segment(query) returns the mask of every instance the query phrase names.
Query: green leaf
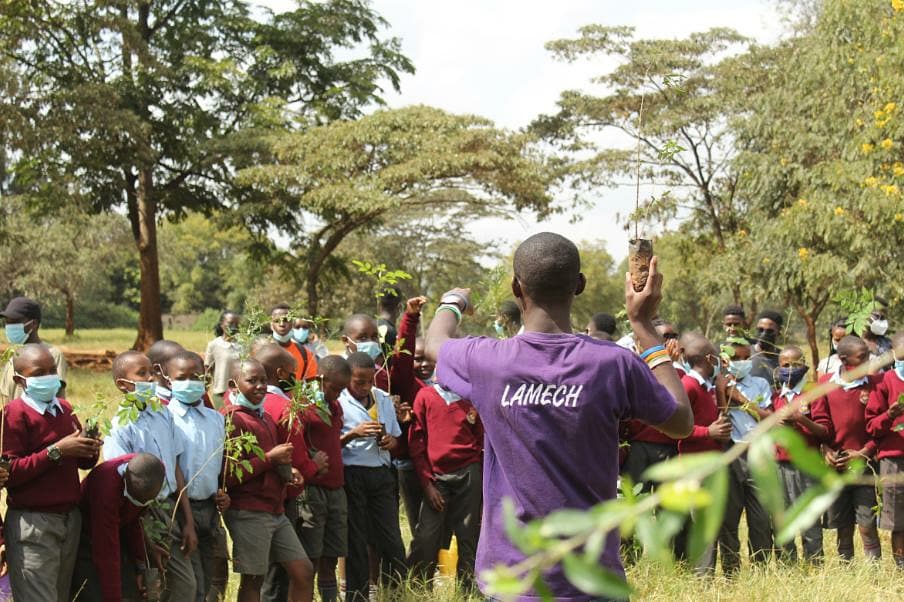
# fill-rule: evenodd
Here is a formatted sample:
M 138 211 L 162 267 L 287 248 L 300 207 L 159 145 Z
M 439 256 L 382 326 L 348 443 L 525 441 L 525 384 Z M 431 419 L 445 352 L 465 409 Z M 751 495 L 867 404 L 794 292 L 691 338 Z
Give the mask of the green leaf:
M 765 433 L 752 441 L 748 450 L 747 460 L 750 471 L 758 490 L 757 494 L 763 505 L 778 522 L 785 510 L 784 503 L 784 494 L 775 458 L 774 441 L 770 433 Z
M 655 561 L 668 562 L 672 560 L 671 540 L 679 532 L 685 521 L 684 515 L 667 511 L 661 511 L 655 515 L 651 513 L 639 516 L 636 523 L 635 534 L 643 547 L 644 555 Z
M 541 520 L 540 535 L 550 538 L 555 537 L 567 537 L 592 530 L 596 523 L 593 515 L 586 511 L 571 509 L 564 509 L 552 513 L 548 515 Z
M 480 574 L 487 588 L 487 594 L 503 597 L 513 597 L 518 596 L 526 592 L 530 587 L 532 582 L 538 574 L 534 573 L 522 579 L 512 571 L 509 567 L 503 566 L 497 566 L 492 569 L 486 570 Z
M 772 436 L 777 444 L 784 448 L 788 453 L 793 463 L 797 468 L 818 479 L 824 478 L 831 470 L 820 453 L 809 446 L 801 434 L 791 427 L 783 426 L 770 431 Z
M 545 582 L 541 574 L 538 574 L 533 582 L 533 588 L 536 594 L 545 602 L 554 602 L 555 598 L 554 594 Z
M 708 545 L 715 541 L 723 520 L 728 492 L 729 478 L 729 470 L 727 466 L 722 466 L 719 470 L 711 475 L 704 481 L 703 486 L 712 495 L 712 502 L 707 506 L 694 511 L 692 516 L 693 520 L 688 538 L 688 554 L 690 562 L 694 565 L 701 558 Z
M 812 487 L 805 491 L 784 514 L 783 520 L 776 522 L 777 531 L 776 536 L 776 544 L 781 545 L 793 540 L 796 535 L 816 522 L 830 507 L 844 488 L 844 483 L 840 481 L 831 486 L 820 484 Z
M 565 575 L 569 582 L 582 591 L 589 594 L 621 599 L 628 599 L 633 591 L 623 578 L 604 568 L 598 562 L 590 562 L 583 555 L 569 554 L 564 557 L 562 562 Z
M 672 511 L 687 513 L 694 509 L 708 506 L 712 501 L 712 494 L 701 486 L 700 482 L 692 479 L 686 479 L 663 484 L 658 491 L 661 497 L 661 503 L 662 507 Z
M 682 478 L 690 478 L 698 474 L 706 472 L 722 462 L 722 454 L 718 452 L 702 452 L 702 453 L 682 455 L 651 466 L 643 474 L 642 479 L 660 482 Z

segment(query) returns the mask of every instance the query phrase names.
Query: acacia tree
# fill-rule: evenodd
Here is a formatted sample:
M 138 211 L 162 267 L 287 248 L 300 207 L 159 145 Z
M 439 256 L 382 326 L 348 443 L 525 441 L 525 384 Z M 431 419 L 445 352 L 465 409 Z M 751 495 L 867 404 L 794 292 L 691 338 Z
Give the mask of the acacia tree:
M 44 207 L 64 207 L 73 196 L 86 200 L 96 212 L 124 206 L 129 218 L 140 265 L 140 312 L 136 348 L 144 348 L 162 335 L 156 222 L 164 215 L 179 217 L 187 210 L 211 210 L 246 200 L 233 185 L 234 154 L 240 146 L 227 141 L 238 132 L 262 128 L 283 128 L 357 115 L 361 107 L 380 100 L 381 81 L 398 88 L 400 71 L 413 71 L 410 62 L 400 54 L 398 39 L 382 39 L 379 30 L 386 24 L 363 0 L 301 1 L 295 10 L 276 15 L 242 0 L 105 2 L 94 0 L 79 3 L 12 0 L 0 5 L 0 54 L 8 58 L 27 99 L 12 106 L 26 125 L 11 142 L 18 150 L 13 168 L 17 185 Z M 366 47 L 365 55 L 342 60 L 334 57 L 335 48 Z
M 453 115 L 431 107 L 416 106 L 392 110 L 382 110 L 353 121 L 342 120 L 308 130 L 272 135 L 267 141 L 273 161 L 241 170 L 238 179 L 265 200 L 245 205 L 246 223 L 260 231 L 275 226 L 292 237 L 291 248 L 284 252 L 284 264 L 294 267 L 297 279 L 305 284 L 308 310 L 312 316 L 319 315 L 320 275 L 341 242 L 358 229 L 378 226 L 395 212 L 465 210 L 473 218 L 513 210 L 533 210 L 542 215 L 553 209 L 548 191 L 557 172 L 529 150 L 532 137 L 496 129 L 486 118 Z
M 876 0 L 854 3 L 833 0 L 824 2 L 814 19 L 802 23 L 797 35 L 773 50 L 766 85 L 746 95 L 754 110 L 737 124 L 736 134 L 746 149 L 738 158 L 735 168 L 744 175 L 739 184 L 754 210 L 750 221 L 757 224 L 748 238 L 729 244 L 739 252 L 726 254 L 727 262 L 744 264 L 748 285 L 781 298 L 803 318 L 814 366 L 818 360 L 817 321 L 833 297 L 842 290 L 865 287 L 882 292 L 894 302 L 904 297 L 899 271 L 904 259 L 904 149 L 904 121 L 900 116 L 897 102 L 904 94 L 904 16 L 887 2 Z M 842 33 L 844 44 L 835 43 Z

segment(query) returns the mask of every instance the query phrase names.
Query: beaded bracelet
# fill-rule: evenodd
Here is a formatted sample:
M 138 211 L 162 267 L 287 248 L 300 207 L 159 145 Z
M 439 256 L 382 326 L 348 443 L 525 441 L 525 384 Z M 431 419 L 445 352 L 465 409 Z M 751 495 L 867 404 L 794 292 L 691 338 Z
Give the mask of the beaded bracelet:
M 452 304 L 442 304 L 437 308 L 435 316 L 438 315 L 440 311 L 445 310 L 452 312 L 456 317 L 459 324 L 461 323 L 462 319 L 462 314 L 460 309 L 456 306 Z
M 668 357 L 659 357 L 656 361 L 648 362 L 648 366 L 651 370 L 659 366 L 664 364 L 671 363 L 671 359 Z
M 670 358 L 668 352 L 664 350 L 660 350 L 662 351 L 657 351 L 647 356 L 644 360 L 648 365 L 662 358 Z
M 640 354 L 640 358 L 647 361 L 647 358 L 655 353 L 662 351 L 665 351 L 665 346 L 661 344 L 652 347 L 646 350 Z

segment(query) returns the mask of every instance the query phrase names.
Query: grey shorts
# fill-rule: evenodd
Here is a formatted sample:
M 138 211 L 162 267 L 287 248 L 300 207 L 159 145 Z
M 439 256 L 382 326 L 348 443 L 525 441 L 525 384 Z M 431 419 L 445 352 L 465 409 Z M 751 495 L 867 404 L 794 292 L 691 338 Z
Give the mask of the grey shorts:
M 904 531 L 904 483 L 896 484 L 883 484 L 882 493 L 883 498 L 879 524 L 880 528 L 894 531 Z M 883 479 L 893 477 L 901 477 L 904 473 L 904 458 L 882 458 L 880 462 L 880 474 Z
M 263 512 L 240 510 L 227 510 L 224 519 L 233 543 L 233 569 L 235 573 L 254 575 L 266 575 L 270 564 L 287 562 L 306 559 L 307 556 L 292 526 L 284 514 L 274 514 Z
M 849 485 L 844 488 L 839 496 L 830 508 L 826 516 L 826 528 L 833 529 L 856 525 L 861 526 L 876 526 L 875 508 L 877 504 L 875 487 L 871 485 Z
M 303 546 L 310 558 L 332 557 L 337 558 L 347 556 L 348 516 L 346 495 L 343 488 L 331 489 L 308 485 L 296 499 L 298 515 L 297 532 Z

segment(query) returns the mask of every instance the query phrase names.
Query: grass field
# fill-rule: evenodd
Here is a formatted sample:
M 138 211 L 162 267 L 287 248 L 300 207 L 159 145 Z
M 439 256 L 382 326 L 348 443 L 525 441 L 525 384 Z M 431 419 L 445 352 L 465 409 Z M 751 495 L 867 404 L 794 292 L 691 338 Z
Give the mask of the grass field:
M 857 540 L 857 555 L 854 562 L 846 564 L 834 558 L 834 532 L 826 531 L 825 549 L 828 559 L 822 566 L 797 565 L 787 566 L 774 562 L 764 567 L 751 567 L 745 564 L 739 575 L 730 580 L 721 577 L 699 578 L 681 567 L 665 565 L 642 559 L 635 565 L 628 567 L 628 577 L 636 592 L 634 600 L 677 601 L 722 601 L 739 600 L 844 602 L 895 599 L 904 596 L 904 574 L 896 570 L 891 555 L 888 533 L 882 531 L 883 559 L 878 563 L 863 562 L 862 548 Z M 76 405 L 93 402 L 98 395 L 109 400 L 117 400 L 119 395 L 109 374 L 73 368 L 69 373 L 67 398 Z M 91 351 L 128 349 L 135 332 L 124 329 L 101 331 L 82 331 L 76 340 L 64 340 L 61 331 L 42 332 L 48 341 L 72 349 Z M 420 602 L 426 600 L 433 602 L 463 602 L 480 599 L 457 592 L 450 582 L 441 582 L 430 592 L 409 584 L 391 596 L 384 594 L 379 597 L 383 601 Z M 191 349 L 202 352 L 210 336 L 206 333 L 171 331 L 167 335 Z M 229 600 L 234 600 L 237 589 L 237 578 L 230 579 Z M 403 516 L 401 522 L 404 541 L 411 541 L 406 522 Z M 746 548 L 746 530 L 742 523 L 742 549 Z

